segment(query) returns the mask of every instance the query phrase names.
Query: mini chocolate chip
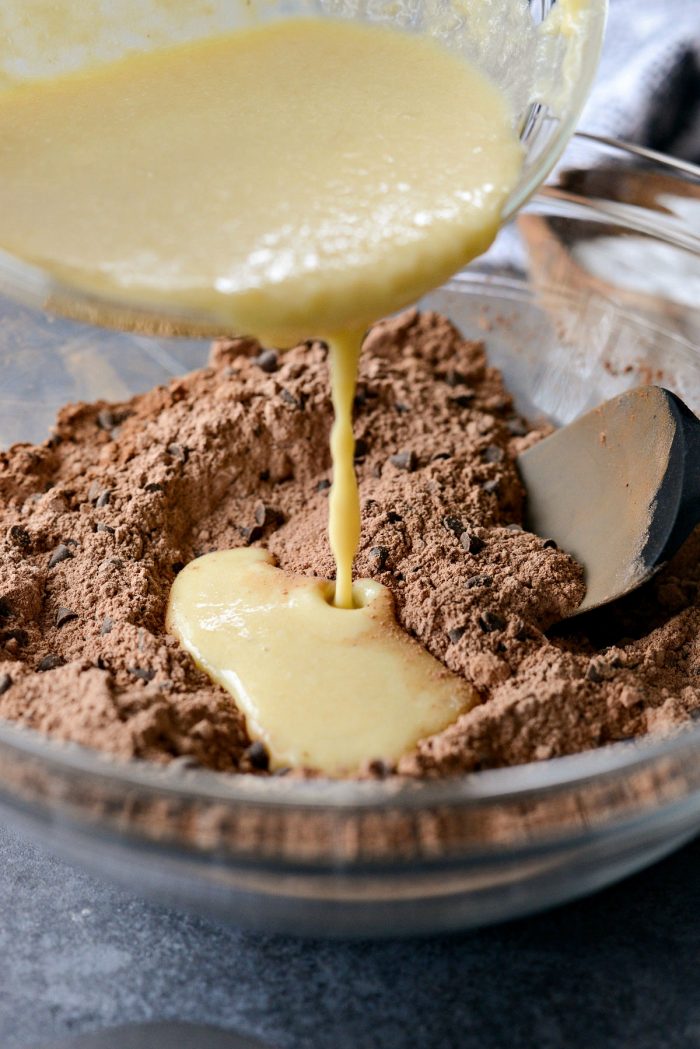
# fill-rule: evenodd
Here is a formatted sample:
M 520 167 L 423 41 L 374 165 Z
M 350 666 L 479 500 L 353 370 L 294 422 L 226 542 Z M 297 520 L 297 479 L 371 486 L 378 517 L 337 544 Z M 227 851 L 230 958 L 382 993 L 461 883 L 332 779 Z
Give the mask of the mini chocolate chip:
M 170 443 L 166 449 L 167 453 L 173 458 L 178 460 L 183 463 L 187 463 L 189 456 L 189 449 L 185 446 L 175 443 Z
M 600 667 L 593 661 L 591 661 L 588 666 L 584 675 L 586 679 L 594 683 L 598 683 L 604 680 L 604 675 L 601 671 Z
M 51 653 L 42 658 L 37 665 L 36 670 L 39 672 L 44 672 L 49 671 L 64 665 L 64 659 L 59 655 Z
M 27 631 L 22 629 L 16 629 L 3 632 L 0 641 L 10 648 L 10 642 L 14 642 L 13 647 L 22 647 L 26 645 L 29 639 Z
M 244 751 L 244 755 L 251 767 L 260 770 L 267 770 L 269 767 L 270 755 L 265 745 L 259 741 L 255 741 Z
M 259 472 L 259 480 L 262 482 L 267 482 L 270 477 L 270 471 L 266 469 Z
M 263 530 L 258 524 L 248 526 L 243 526 L 239 527 L 239 532 L 248 545 L 259 539 L 263 535 Z
M 24 551 L 28 551 L 31 547 L 32 543 L 31 535 L 25 528 L 20 525 L 13 525 L 9 530 L 9 538 L 13 545 Z
M 108 409 L 103 409 L 98 412 L 96 419 L 99 428 L 105 431 L 109 431 L 118 424 L 118 419 L 112 411 Z
M 450 453 L 446 452 L 435 452 L 431 457 L 431 461 L 449 460 L 451 457 Z
M 54 550 L 50 556 L 48 564 L 48 568 L 53 568 L 64 560 L 72 558 L 74 556 L 66 544 L 59 544 Z
M 107 563 L 112 565 L 119 569 L 124 568 L 124 563 L 122 559 L 115 557 L 108 559 Z
M 257 356 L 252 358 L 251 361 L 264 372 L 271 374 L 278 370 L 278 354 L 273 350 L 265 349 Z
M 490 464 L 494 464 L 502 462 L 505 456 L 503 449 L 496 445 L 491 444 L 482 451 L 481 456 L 483 461 Z
M 396 411 L 401 414 L 409 413 L 411 410 L 410 406 L 402 402 L 396 402 L 394 406 Z
M 543 545 L 543 549 L 558 549 L 558 546 L 555 540 L 549 538 L 544 541 Z
M 452 629 L 448 631 L 448 637 L 451 643 L 455 643 L 459 641 L 466 631 L 466 626 L 460 626 Z
M 517 640 L 521 641 L 526 639 L 529 635 L 526 623 L 521 617 L 515 617 L 510 620 L 508 628 L 508 633 Z
M 479 616 L 478 620 L 480 625 L 485 632 L 490 633 L 496 631 L 505 629 L 506 625 L 506 620 L 496 612 L 488 610 Z
M 484 492 L 488 494 L 495 494 L 498 489 L 499 485 L 499 479 L 492 479 L 482 483 L 481 487 Z
M 473 533 L 467 530 L 465 530 L 459 537 L 461 545 L 465 551 L 472 554 L 476 554 L 483 550 L 485 546 L 485 542 Z
M 402 521 L 402 516 L 396 512 L 392 510 L 387 512 L 387 519 L 388 523 L 393 524 L 398 523 Z
M 0 695 L 1 695 L 8 691 L 12 684 L 12 679 L 10 675 L 5 673 L 0 676 Z
M 412 472 L 416 467 L 416 458 L 415 453 L 411 450 L 405 450 L 390 456 L 390 462 L 398 469 L 408 472 Z
M 171 568 L 174 575 L 178 574 L 185 568 L 185 563 L 181 561 L 176 561 L 178 562 L 172 563 Z
M 161 484 L 156 482 L 145 484 L 144 489 L 145 491 L 150 493 L 163 492 L 165 487 Z
M 155 676 L 155 670 L 136 666 L 128 668 L 129 673 L 136 678 L 145 682 L 151 682 Z
M 389 555 L 388 548 L 381 546 L 370 548 L 369 555 L 377 561 L 377 567 L 378 571 L 382 571 L 385 569 Z
M 368 763 L 367 768 L 368 773 L 373 777 L 379 779 L 384 779 L 390 775 L 392 771 L 392 767 L 389 763 L 382 759 L 373 759 Z
M 467 382 L 467 377 L 462 373 L 455 369 L 449 369 L 444 376 L 444 381 L 452 388 L 461 385 L 465 385 Z
M 265 525 L 268 514 L 267 509 L 264 503 L 259 502 L 255 504 L 254 512 L 254 516 L 256 524 L 261 527 Z
M 364 458 L 368 452 L 368 446 L 366 440 L 359 438 L 355 442 L 354 457 L 355 461 Z
M 112 630 L 113 625 L 113 621 L 110 616 L 105 616 L 102 622 L 100 629 L 100 635 L 104 635 L 109 634 Z
M 96 526 L 96 532 L 102 532 L 114 535 L 115 533 L 115 528 L 106 524 L 98 523 Z
M 102 508 L 108 505 L 110 501 L 111 497 L 111 490 L 103 490 L 98 497 L 95 504 L 97 508 Z
M 78 614 L 65 606 L 59 606 L 55 618 L 55 626 L 60 627 L 70 621 L 78 618 Z
M 521 437 L 526 435 L 529 431 L 523 420 L 516 416 L 515 416 L 505 422 L 509 432 L 512 436 Z
M 317 482 L 316 487 L 316 491 L 319 492 L 327 490 L 331 487 L 331 482 L 327 479 L 322 479 Z
M 294 396 L 290 391 L 283 387 L 280 392 L 280 399 L 291 408 L 296 409 L 302 409 L 303 405 L 301 400 Z
M 468 408 L 472 405 L 474 398 L 474 393 L 464 393 L 451 397 L 450 400 L 455 406 L 462 408 Z
M 447 516 L 442 519 L 443 526 L 450 531 L 459 539 L 463 532 L 465 531 L 463 522 L 459 519 L 453 516 Z

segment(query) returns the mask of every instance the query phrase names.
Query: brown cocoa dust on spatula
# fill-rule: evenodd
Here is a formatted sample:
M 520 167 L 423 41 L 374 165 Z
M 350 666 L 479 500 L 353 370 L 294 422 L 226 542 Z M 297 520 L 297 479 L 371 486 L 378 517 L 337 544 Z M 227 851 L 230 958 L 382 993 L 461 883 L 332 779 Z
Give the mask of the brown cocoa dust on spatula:
M 134 756 L 165 762 L 175 758 L 221 771 L 267 774 L 266 755 L 251 740 L 229 694 L 214 686 L 163 629 L 171 580 L 189 560 L 211 550 L 255 544 L 267 547 L 287 570 L 330 577 L 334 568 L 326 537 L 331 412 L 325 345 L 313 341 L 280 355 L 241 338 L 215 343 L 208 367 L 122 404 L 79 404 L 62 409 L 53 438 L 40 446 L 16 445 L 0 459 L 0 716 L 127 758 Z M 376 578 L 393 591 L 398 622 L 448 667 L 474 684 L 483 702 L 390 769 L 379 754 L 368 756 L 366 775 L 439 776 L 567 754 L 652 730 L 670 730 L 687 722 L 700 706 L 700 559 L 696 537 L 646 590 L 587 624 L 547 636 L 544 632 L 576 607 L 583 594 L 581 570 L 564 552 L 521 528 L 524 495 L 515 466 L 515 455 L 542 435 L 518 416 L 496 370 L 487 366 L 483 346 L 466 340 L 440 315 L 410 311 L 374 327 L 366 340 L 355 407 L 356 461 L 363 505 L 362 540 L 355 573 Z

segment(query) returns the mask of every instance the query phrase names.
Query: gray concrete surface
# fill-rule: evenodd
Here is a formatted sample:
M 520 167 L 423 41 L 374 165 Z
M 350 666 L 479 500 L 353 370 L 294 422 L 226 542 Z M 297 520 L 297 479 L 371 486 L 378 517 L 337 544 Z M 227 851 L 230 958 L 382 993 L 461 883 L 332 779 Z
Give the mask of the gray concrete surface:
M 650 870 L 592 898 L 537 917 L 451 939 L 406 942 L 338 944 L 255 937 L 143 902 L 74 870 L 6 832 L 0 830 L 0 1049 L 26 1049 L 101 1026 L 152 1019 L 170 1019 L 215 1024 L 264 1038 L 277 1049 L 593 1049 L 693 1049 L 700 1046 L 700 840 Z

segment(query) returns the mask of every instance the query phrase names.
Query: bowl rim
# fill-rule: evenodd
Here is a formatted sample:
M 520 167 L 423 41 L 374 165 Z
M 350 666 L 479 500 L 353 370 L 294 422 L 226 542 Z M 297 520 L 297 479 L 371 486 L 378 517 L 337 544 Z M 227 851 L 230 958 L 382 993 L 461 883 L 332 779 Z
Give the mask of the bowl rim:
M 590 142 L 595 146 L 605 146 L 629 155 L 654 162 L 658 166 L 690 176 L 696 179 L 700 179 L 700 166 L 686 159 L 665 154 L 640 144 L 617 137 L 577 130 L 570 141 Z M 546 182 L 543 188 L 546 192 Z
M 520 765 L 489 769 L 441 779 L 418 779 L 395 777 L 384 780 L 325 779 L 290 780 L 285 777 L 266 777 L 160 764 L 140 758 L 124 759 L 75 742 L 61 740 L 34 729 L 0 718 L 0 759 L 3 748 L 50 765 L 57 774 L 86 774 L 118 788 L 142 788 L 191 802 L 248 805 L 258 808 L 346 811 L 387 808 L 413 810 L 447 805 L 461 808 L 478 808 L 490 803 L 533 802 L 563 790 L 583 788 L 587 785 L 653 768 L 660 760 L 674 758 L 680 762 L 700 752 L 700 726 L 679 728 L 672 737 L 644 736 L 574 754 Z

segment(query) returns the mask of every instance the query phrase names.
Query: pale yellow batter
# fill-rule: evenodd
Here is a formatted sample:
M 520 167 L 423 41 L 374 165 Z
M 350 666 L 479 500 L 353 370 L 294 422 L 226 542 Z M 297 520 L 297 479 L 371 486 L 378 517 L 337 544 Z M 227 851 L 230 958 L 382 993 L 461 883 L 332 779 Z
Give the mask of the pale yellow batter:
M 335 417 L 331 435 L 331 450 L 333 465 L 333 482 L 329 497 L 329 541 L 336 563 L 336 583 L 333 600 L 336 607 L 353 608 L 352 586 L 353 562 L 359 544 L 361 531 L 361 515 L 358 486 L 354 466 L 355 445 L 352 422 L 353 405 L 362 337 L 358 332 L 333 337 L 329 345 L 331 388 Z
M 425 37 L 384 28 L 330 20 L 297 19 L 159 52 L 130 57 L 96 70 L 29 84 L 0 93 L 0 246 L 91 289 L 150 305 L 168 302 L 219 316 L 223 330 L 254 333 L 279 346 L 308 337 L 364 327 L 436 286 L 488 245 L 495 231 L 501 207 L 519 172 L 521 153 L 503 97 L 481 74 Z
M 331 20 L 298 19 L 119 61 L 109 67 L 6 90 L 0 97 L 0 246 L 84 289 L 157 309 L 167 303 L 219 319 L 223 327 L 284 346 L 312 335 L 329 340 L 335 423 L 331 437 L 334 471 L 328 534 L 337 565 L 336 588 L 286 578 L 247 551 L 200 558 L 178 577 L 171 600 L 169 626 L 208 673 L 232 692 L 247 715 L 251 732 L 267 741 L 276 763 L 306 763 L 329 772 L 348 771 L 372 756 L 396 758 L 422 735 L 438 731 L 474 702 L 474 693 L 396 630 L 388 592 L 369 582 L 359 586 L 366 607 L 353 609 L 352 563 L 360 535 L 360 508 L 353 464 L 352 406 L 362 333 L 370 322 L 417 299 L 488 247 L 497 229 L 501 209 L 520 172 L 521 152 L 505 100 L 481 74 L 428 38 L 386 28 Z
M 465 680 L 457 678 L 394 624 L 391 592 L 372 580 L 357 581 L 353 590 L 357 607 L 352 613 L 331 607 L 332 584 L 314 578 L 292 577 L 271 565 L 269 556 L 263 550 L 249 549 L 216 553 L 192 561 L 176 578 L 171 596 L 167 625 L 212 678 L 235 695 L 253 736 L 264 741 L 276 766 L 306 766 L 334 775 L 353 772 L 369 758 L 397 759 L 422 737 L 440 731 L 479 700 L 474 690 Z

